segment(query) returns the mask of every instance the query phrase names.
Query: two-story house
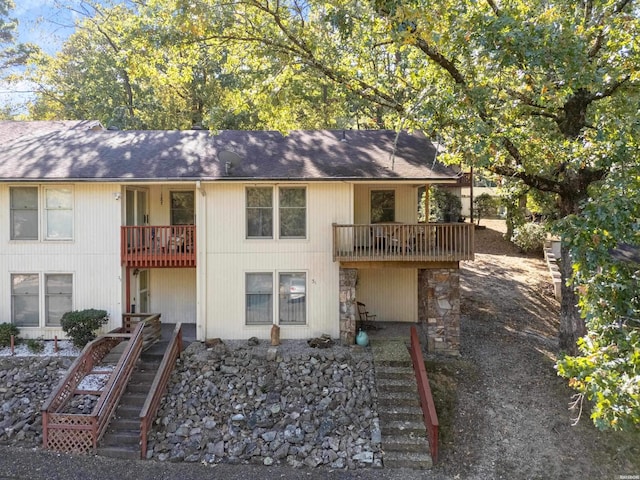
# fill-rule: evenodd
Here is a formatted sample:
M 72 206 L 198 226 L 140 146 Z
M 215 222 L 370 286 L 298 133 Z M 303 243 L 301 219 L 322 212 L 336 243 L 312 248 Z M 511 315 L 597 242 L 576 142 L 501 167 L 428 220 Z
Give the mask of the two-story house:
M 119 327 L 125 312 L 158 312 L 164 323 L 195 323 L 197 339 L 268 337 L 273 323 L 280 326 L 282 339 L 302 339 L 325 334 L 353 343 L 357 319 L 356 300 L 365 303 L 378 321 L 419 322 L 432 350 L 454 352 L 458 349 L 460 304 L 459 261 L 473 259 L 473 227 L 468 224 L 418 224 L 418 189 L 431 183 L 456 182 L 456 175 L 437 161 L 437 146 L 420 133 L 384 131 L 292 131 L 288 135 L 265 131 L 114 131 L 101 129 L 95 122 L 0 122 L 0 321 L 17 324 L 23 337 L 63 337 L 59 322 L 65 311 L 92 308 L 107 309 L 111 321 L 106 329 Z

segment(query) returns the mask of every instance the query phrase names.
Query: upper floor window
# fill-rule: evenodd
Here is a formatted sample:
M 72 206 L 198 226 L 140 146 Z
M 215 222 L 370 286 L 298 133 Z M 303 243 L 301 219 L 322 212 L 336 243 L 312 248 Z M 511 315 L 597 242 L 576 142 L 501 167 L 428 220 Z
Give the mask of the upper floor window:
M 12 240 L 40 240 L 40 224 L 43 224 L 44 240 L 71 240 L 73 236 L 73 190 L 69 187 L 45 187 L 41 189 L 37 187 L 10 187 L 10 235 Z M 42 217 L 40 213 L 41 209 L 39 198 L 42 194 Z
M 306 189 L 303 187 L 281 187 L 279 190 L 279 210 L 280 238 L 306 238 Z
M 274 238 L 274 224 L 278 224 L 278 238 L 285 239 L 306 238 L 306 218 L 307 214 L 306 199 L 306 187 L 278 187 L 278 195 L 274 198 L 274 187 L 267 186 L 265 187 L 250 187 L 246 189 L 247 238 Z
M 10 190 L 10 208 L 11 240 L 36 240 L 39 238 L 38 231 L 38 187 L 12 187 Z
M 170 193 L 170 217 L 171 225 L 193 225 L 195 222 L 195 197 L 193 191 L 174 191 Z
M 376 223 L 395 222 L 395 190 L 373 190 L 371 193 L 371 223 Z
M 273 187 L 250 187 L 246 191 L 247 238 L 273 238 Z

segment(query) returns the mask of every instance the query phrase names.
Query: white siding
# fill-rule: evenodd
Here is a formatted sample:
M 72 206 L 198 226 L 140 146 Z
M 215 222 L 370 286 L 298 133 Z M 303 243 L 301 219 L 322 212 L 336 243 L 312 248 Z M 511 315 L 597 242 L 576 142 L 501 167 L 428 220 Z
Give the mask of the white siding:
M 366 304 L 368 311 L 376 316 L 376 321 L 410 322 L 417 322 L 418 318 L 417 291 L 417 269 L 402 269 L 377 268 L 373 269 L 359 269 L 356 291 L 357 300 Z
M 112 184 L 78 183 L 73 185 L 74 195 L 74 239 L 70 241 L 10 241 L 9 184 L 0 184 L 0 323 L 11 321 L 10 274 L 15 273 L 68 273 L 73 275 L 73 309 L 78 310 L 88 308 L 104 309 L 109 313 L 110 321 L 105 330 L 121 326 L 121 274 L 119 252 L 119 232 L 122 202 L 113 195 L 120 191 L 120 186 Z M 34 328 L 21 328 L 21 336 L 27 338 L 63 336 L 61 329 L 50 327 Z M 44 298 L 40 298 L 41 315 L 43 319 Z
M 278 272 L 307 272 L 307 326 L 281 326 L 281 338 L 307 338 L 325 333 L 337 337 L 339 333 L 339 308 L 338 299 L 339 265 L 332 260 L 332 223 L 352 223 L 352 205 L 351 186 L 344 183 L 316 183 L 307 185 L 307 238 L 298 240 L 256 239 L 246 239 L 245 184 L 220 184 L 203 186 L 206 190 L 206 278 L 199 284 L 204 290 L 200 297 L 206 299 L 206 338 L 247 338 L 253 336 L 269 338 L 270 326 L 245 326 L 245 272 L 274 272 L 274 282 Z
M 157 268 L 149 270 L 150 280 L 150 311 L 156 313 L 161 313 L 161 323 L 196 323 L 196 270 L 192 268 Z

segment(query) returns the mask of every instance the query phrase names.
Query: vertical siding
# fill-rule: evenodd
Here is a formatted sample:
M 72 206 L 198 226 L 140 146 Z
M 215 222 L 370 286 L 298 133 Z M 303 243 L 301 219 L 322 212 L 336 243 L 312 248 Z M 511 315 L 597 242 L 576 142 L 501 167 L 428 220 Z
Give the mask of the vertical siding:
M 417 222 L 417 187 L 410 185 L 370 184 L 356 184 L 354 188 L 355 207 L 354 208 L 354 223 L 359 224 L 366 224 L 371 223 L 370 212 L 370 194 L 372 190 L 394 190 L 395 192 L 396 221 L 406 223 L 413 223 Z
M 352 206 L 351 186 L 344 183 L 307 184 L 307 238 L 298 240 L 246 239 L 245 224 L 245 184 L 209 184 L 206 188 L 206 286 L 202 296 L 206 298 L 206 328 L 205 337 L 242 338 L 253 336 L 269 338 L 270 326 L 246 326 L 244 308 L 245 272 L 279 272 L 302 271 L 307 272 L 307 326 L 281 326 L 281 338 L 307 338 L 325 333 L 337 337 L 339 333 L 338 276 L 340 266 L 332 260 L 332 223 L 350 223 L 352 219 Z
M 10 273 L 69 273 L 73 275 L 73 309 L 93 308 L 104 309 L 109 313 L 110 321 L 105 330 L 119 326 L 121 322 L 121 274 L 119 254 L 119 233 L 122 199 L 117 200 L 113 194 L 120 191 L 120 186 L 115 184 L 76 183 L 73 187 L 74 193 L 74 240 L 66 242 L 30 241 L 10 241 L 9 204 L 9 184 L 0 184 L 0 323 L 11 319 Z M 60 329 L 51 327 L 37 328 L 21 328 L 21 336 L 51 338 L 55 335 L 62 337 L 63 333 Z M 44 299 L 41 293 L 41 316 L 43 316 Z
M 152 312 L 158 312 L 162 315 L 161 319 L 163 323 L 196 323 L 196 269 L 168 268 L 166 269 L 149 269 L 150 281 L 150 308 Z
M 356 296 L 359 302 L 365 303 L 369 312 L 376 315 L 376 321 L 411 322 L 417 322 L 418 318 L 417 291 L 417 270 L 413 269 L 359 269 L 356 290 Z

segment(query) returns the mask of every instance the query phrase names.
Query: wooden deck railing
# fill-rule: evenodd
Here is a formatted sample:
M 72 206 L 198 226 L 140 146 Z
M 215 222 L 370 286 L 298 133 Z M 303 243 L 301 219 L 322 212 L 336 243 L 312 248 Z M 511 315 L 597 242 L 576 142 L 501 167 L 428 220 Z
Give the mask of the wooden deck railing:
M 419 261 L 424 262 L 474 260 L 474 225 L 466 223 L 429 224 L 412 224 L 388 223 L 387 224 L 333 225 L 333 261 Z
M 87 453 L 95 450 L 111 419 L 130 378 L 136 363 L 145 345 L 149 345 L 155 341 L 160 327 L 160 314 L 147 314 L 147 318 L 135 320 L 141 315 L 130 314 L 121 328 L 103 335 L 86 345 L 84 349 L 42 407 L 43 423 L 43 448 L 67 453 Z M 74 396 L 91 394 L 97 396 L 94 406 L 89 414 L 84 414 L 69 412 L 67 408 Z M 102 389 L 95 391 L 87 391 L 78 388 L 84 378 L 91 374 L 108 374 L 109 378 Z M 115 367 L 111 372 L 100 367 L 100 363 L 113 348 L 124 341 L 128 342 Z
M 147 445 L 148 433 L 154 420 L 174 367 L 182 349 L 182 328 L 179 322 L 175 327 L 173 333 L 152 384 L 140 414 L 141 430 L 140 435 L 141 455 L 141 459 L 145 459 L 147 454 Z
M 121 226 L 121 265 L 140 268 L 161 267 L 196 267 L 196 230 L 194 225 L 174 225 L 170 226 Z
M 162 333 L 161 320 L 161 314 L 147 313 L 125 313 L 123 316 L 123 326 L 120 330 L 124 333 L 130 333 L 134 331 L 136 327 L 140 322 L 144 322 L 143 337 L 143 344 L 142 349 L 143 351 L 161 340 Z
M 432 460 L 434 464 L 437 462 L 438 454 L 439 430 L 439 422 L 427 375 L 420 342 L 418 336 L 416 326 L 411 326 L 410 343 L 410 352 L 417 383 L 421 406 L 423 414 L 423 418 L 427 432 Z

